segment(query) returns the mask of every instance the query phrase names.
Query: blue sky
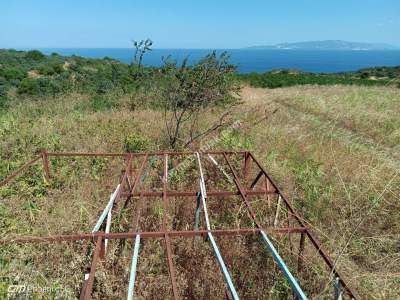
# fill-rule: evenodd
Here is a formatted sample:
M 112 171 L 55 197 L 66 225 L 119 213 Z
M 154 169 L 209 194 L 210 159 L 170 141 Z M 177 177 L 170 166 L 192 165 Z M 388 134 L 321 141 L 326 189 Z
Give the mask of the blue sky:
M 155 48 L 240 48 L 254 45 L 313 40 L 338 39 L 351 41 L 388 43 L 400 46 L 400 0 L 249 0 L 245 1 L 227 0 L 166 0 L 162 1 L 148 0 L 107 0 L 1 0 L 0 5 L 0 48 L 87 47 L 131 47 L 131 39 L 139 39 L 150 37 L 155 43 Z

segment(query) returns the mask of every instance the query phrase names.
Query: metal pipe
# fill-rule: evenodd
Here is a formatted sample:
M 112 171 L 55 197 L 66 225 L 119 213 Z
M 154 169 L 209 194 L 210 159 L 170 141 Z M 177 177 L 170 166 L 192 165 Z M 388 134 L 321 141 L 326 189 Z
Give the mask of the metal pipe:
M 291 273 L 285 263 L 272 243 L 265 232 L 261 229 L 261 234 L 263 242 L 271 253 L 274 259 L 277 263 L 279 267 L 284 274 L 289 283 L 299 299 L 304 300 L 308 299 L 299 285 L 297 281 Z
M 163 197 L 163 191 L 158 192 L 142 191 L 144 192 L 127 193 L 122 192 L 120 196 L 133 196 L 138 197 L 141 193 L 143 197 Z M 237 191 L 207 191 L 208 196 L 222 197 L 237 196 L 241 194 Z M 168 197 L 193 197 L 197 195 L 197 191 L 187 191 L 183 192 L 177 191 L 167 191 Z M 267 192 L 264 190 L 246 190 L 245 192 L 247 196 L 264 196 L 265 194 L 269 194 L 273 195 L 277 193 L 272 191 Z
M 121 185 L 119 183 L 117 187 L 117 188 L 111 196 L 109 201 L 107 205 L 103 211 L 97 222 L 92 231 L 92 233 L 99 231 L 100 228 L 103 223 L 105 218 L 106 218 L 109 211 L 112 207 Z
M 140 234 L 136 235 L 135 243 L 132 258 L 130 275 L 129 280 L 129 282 L 127 300 L 133 300 L 134 296 L 134 289 L 136 273 L 138 257 L 140 245 Z

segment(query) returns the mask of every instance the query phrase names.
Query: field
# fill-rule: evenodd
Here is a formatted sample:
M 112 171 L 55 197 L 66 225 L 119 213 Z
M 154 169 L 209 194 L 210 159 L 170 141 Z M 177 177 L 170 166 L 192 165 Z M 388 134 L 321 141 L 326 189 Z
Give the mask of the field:
M 306 85 L 271 89 L 242 86 L 241 99 L 229 112 L 230 120 L 242 122 L 240 127 L 228 132 L 222 128 L 198 141 L 193 147 L 200 148 L 214 140 L 213 149 L 252 151 L 270 173 L 316 233 L 350 283 L 363 299 L 400 299 L 400 234 L 400 89 L 394 86 L 345 86 L 341 85 L 319 86 Z M 76 92 L 63 95 L 47 96 L 37 99 L 15 99 L 9 102 L 7 110 L 0 114 L 0 180 L 44 148 L 53 151 L 123 152 L 127 149 L 127 136 L 141 136 L 144 142 L 140 150 L 156 151 L 169 148 L 161 113 L 158 109 L 135 107 L 140 95 L 121 95 L 110 98 L 97 98 Z M 122 163 L 117 159 L 72 159 L 65 161 L 55 159 L 51 162 L 54 169 L 50 183 L 44 181 L 40 166 L 29 169 L 27 173 L 8 186 L 0 187 L 0 216 L 1 238 L 22 235 L 86 232 L 91 229 L 120 176 Z M 58 286 L 67 287 L 73 296 L 79 295 L 85 269 L 91 264 L 84 254 L 91 254 L 94 247 L 85 243 L 51 245 L 1 246 L 0 251 L 0 278 L 24 279 L 39 285 L 55 287 L 47 294 L 50 299 Z M 256 251 L 254 241 L 237 240 L 234 250 L 222 238 L 221 247 L 234 274 L 234 279 L 240 282 L 240 293 L 247 299 L 285 299 L 293 296 L 275 267 L 266 267 L 268 271 L 256 278 L 251 277 L 250 271 L 263 270 L 258 264 L 272 264 L 272 260 Z M 184 299 L 199 298 L 222 299 L 223 282 L 209 248 L 203 245 L 196 249 L 201 257 L 197 262 L 190 258 L 193 245 L 181 243 L 173 249 L 187 259 L 177 262 L 179 288 Z M 144 244 L 143 251 L 147 258 L 139 261 L 137 298 L 165 299 L 170 297 L 168 273 L 160 241 Z M 101 299 L 125 295 L 131 245 L 122 246 L 122 260 L 115 266 L 118 245 L 112 244 L 110 254 L 99 273 L 93 297 Z M 311 264 L 304 276 L 298 275 L 311 298 L 329 298 L 333 292 L 333 287 L 324 288 L 329 277 L 310 251 L 308 258 Z M 205 128 L 214 122 L 225 108 L 215 107 L 205 111 L 199 121 L 199 126 Z M 155 210 L 148 213 L 143 225 L 152 228 L 161 215 Z M 114 229 L 125 228 L 127 220 L 121 216 Z M 254 261 L 246 261 L 240 251 L 251 251 Z M 0 290 L 6 290 L 12 279 L 0 281 Z M 288 241 L 276 239 L 285 252 Z M 240 274 L 246 265 L 248 272 Z M 182 217 L 191 218 L 183 212 Z M 156 186 L 156 181 L 147 185 Z

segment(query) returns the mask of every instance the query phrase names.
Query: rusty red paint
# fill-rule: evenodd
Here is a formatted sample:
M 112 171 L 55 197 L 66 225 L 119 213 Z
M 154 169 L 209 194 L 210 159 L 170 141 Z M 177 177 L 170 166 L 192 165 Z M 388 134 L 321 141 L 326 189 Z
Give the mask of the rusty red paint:
M 128 184 L 128 191 L 124 192 L 122 187 L 118 193 L 118 197 L 126 197 L 126 203 L 133 197 L 162 197 L 164 206 L 163 222 L 161 231 L 145 232 L 140 233 L 141 238 L 163 238 L 165 242 L 166 254 L 174 299 L 179 299 L 175 272 L 173 264 L 170 238 L 177 237 L 183 237 L 206 236 L 209 232 L 217 236 L 227 236 L 259 233 L 261 229 L 270 234 L 290 234 L 301 233 L 299 259 L 304 248 L 305 238 L 306 236 L 333 273 L 338 278 L 350 297 L 357 299 L 357 295 L 338 272 L 334 264 L 316 237 L 307 226 L 302 217 L 297 213 L 266 171 L 251 153 L 246 151 L 235 152 L 213 151 L 201 152 L 205 154 L 223 155 L 233 176 L 237 191 L 209 191 L 207 196 L 221 197 L 240 196 L 245 204 L 257 228 L 224 229 L 189 231 L 169 231 L 167 224 L 168 197 L 192 197 L 196 195 L 196 191 L 168 191 L 168 156 L 185 156 L 192 155 L 196 152 L 165 152 L 143 153 L 96 153 L 48 152 L 44 150 L 40 155 L 25 164 L 12 174 L 7 177 L 1 182 L 0 186 L 6 184 L 26 170 L 30 166 L 42 158 L 44 174 L 47 181 L 50 177 L 48 157 L 106 157 L 125 158 L 127 163 L 125 171 L 120 182 L 123 185 Z M 137 213 L 132 225 L 134 231 L 104 234 L 103 232 L 65 235 L 58 235 L 42 237 L 29 237 L 7 238 L 0 240 L 0 245 L 15 243 L 70 242 L 81 240 L 96 241 L 96 247 L 93 256 L 89 278 L 85 283 L 84 292 L 84 299 L 89 299 L 92 291 L 97 262 L 102 256 L 102 247 L 104 239 L 130 239 L 137 236 L 137 226 L 140 215 L 140 204 Z M 298 223 L 299 227 L 273 228 L 262 228 L 253 209 L 246 198 L 252 196 L 268 196 L 275 194 L 280 195 L 291 216 Z M 164 165 L 163 188 L 162 192 L 146 191 L 136 191 L 147 160 L 150 156 L 164 158 Z M 234 154 L 244 155 L 243 173 L 245 181 L 249 179 L 251 164 L 254 163 L 259 168 L 256 178 L 252 181 L 249 191 L 242 185 L 228 157 Z M 132 172 L 132 160 L 139 157 L 145 157 L 137 173 L 133 184 L 131 184 Z M 252 190 L 262 176 L 266 178 L 265 189 L 259 190 Z M 303 261 L 298 260 L 298 266 L 301 271 Z

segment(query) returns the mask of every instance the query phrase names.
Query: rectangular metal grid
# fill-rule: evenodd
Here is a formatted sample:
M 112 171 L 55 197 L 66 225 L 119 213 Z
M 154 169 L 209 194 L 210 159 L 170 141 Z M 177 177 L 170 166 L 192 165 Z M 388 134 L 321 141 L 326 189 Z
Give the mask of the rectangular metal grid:
M 181 299 L 178 292 L 174 266 L 172 257 L 171 238 L 205 236 L 210 241 L 227 285 L 226 294 L 227 299 L 240 299 L 213 236 L 226 236 L 250 234 L 260 234 L 260 238 L 264 243 L 293 289 L 294 293 L 298 299 L 308 299 L 302 290 L 268 237 L 271 234 L 301 234 L 298 258 L 299 269 L 302 264 L 302 253 L 307 238 L 324 261 L 335 278 L 335 299 L 341 299 L 343 292 L 353 299 L 359 299 L 356 293 L 348 284 L 336 268 L 334 263 L 303 219 L 294 209 L 275 183 L 262 166 L 250 152 L 209 151 L 205 152 L 165 152 L 143 153 L 94 153 L 48 152 L 43 150 L 40 155 L 28 162 L 1 182 L 0 186 L 5 185 L 41 159 L 43 164 L 44 179 L 51 180 L 50 171 L 49 157 L 118 157 L 125 158 L 126 166 L 122 177 L 108 204 L 91 233 L 81 234 L 28 237 L 0 240 L 0 245 L 15 243 L 31 243 L 88 240 L 95 242 L 95 248 L 89 273 L 86 277 L 82 287 L 81 299 L 90 299 L 93 287 L 96 269 L 99 262 L 106 254 L 106 245 L 108 240 L 121 239 L 136 239 L 132 259 L 131 271 L 129 280 L 128 299 L 133 299 L 133 294 L 135 281 L 136 265 L 139 255 L 140 240 L 150 238 L 163 238 L 168 265 L 169 275 L 174 299 Z M 138 232 L 138 225 L 140 214 L 140 206 L 133 217 L 132 231 L 125 232 L 109 233 L 111 218 L 111 210 L 119 207 L 121 200 L 125 199 L 125 205 L 134 197 L 139 197 L 139 201 L 145 197 L 163 197 L 163 211 L 167 211 L 169 203 L 169 197 L 192 197 L 197 198 L 196 224 L 200 215 L 200 210 L 203 209 L 206 221 L 207 229 L 199 230 L 196 225 L 193 231 L 178 231 L 168 230 L 167 223 L 167 213 L 163 213 L 162 230 L 156 231 Z M 232 196 L 240 196 L 256 228 L 224 229 L 211 229 L 209 225 L 206 200 L 208 196 L 227 197 Z M 187 157 L 192 156 L 198 161 L 199 173 L 199 191 L 174 191 L 168 190 L 168 159 L 172 157 Z M 295 227 L 274 227 L 263 228 L 248 198 L 254 196 L 268 197 L 274 194 L 278 199 L 276 217 L 282 202 L 290 216 L 299 225 Z M 236 191 L 206 191 L 201 161 L 206 156 L 218 165 L 213 156 L 223 158 L 236 187 Z M 146 176 L 146 165 L 153 159 L 159 159 L 163 161 L 163 168 L 162 191 L 151 191 L 139 190 L 140 183 Z M 243 186 L 234 168 L 230 156 L 239 157 L 243 162 L 243 175 L 249 187 Z M 133 159 L 141 159 L 140 167 L 133 173 L 132 166 Z M 252 181 L 249 172 L 252 163 L 257 169 L 257 174 Z M 254 189 L 258 182 L 265 179 L 265 189 Z

